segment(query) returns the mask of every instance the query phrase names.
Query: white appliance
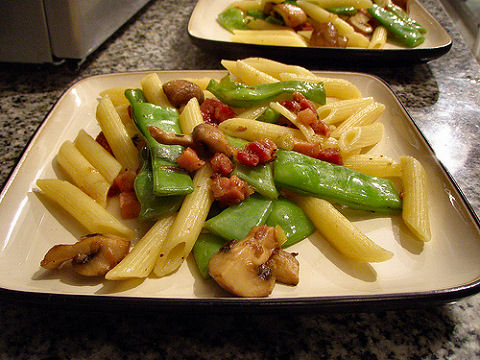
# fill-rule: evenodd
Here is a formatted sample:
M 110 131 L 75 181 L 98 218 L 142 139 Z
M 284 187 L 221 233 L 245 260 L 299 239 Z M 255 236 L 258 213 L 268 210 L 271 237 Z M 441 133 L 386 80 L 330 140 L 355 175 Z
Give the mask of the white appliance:
M 0 0 L 0 12 L 2 16 L 0 23 L 0 62 L 45 63 L 55 63 L 66 59 L 83 60 L 97 48 L 121 26 L 126 22 L 150 0 Z

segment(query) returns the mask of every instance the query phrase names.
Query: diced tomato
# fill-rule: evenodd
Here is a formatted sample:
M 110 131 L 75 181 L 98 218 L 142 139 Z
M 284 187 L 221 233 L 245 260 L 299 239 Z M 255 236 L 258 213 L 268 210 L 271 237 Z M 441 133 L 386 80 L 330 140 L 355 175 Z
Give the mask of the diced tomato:
M 233 170 L 234 169 L 234 165 L 233 163 L 227 155 L 223 153 L 215 153 L 215 155 L 210 159 L 210 163 L 214 174 L 219 174 L 225 176 L 229 175 Z
M 200 107 L 202 114 L 204 122 L 217 125 L 222 122 L 228 119 L 235 117 L 236 115 L 230 107 L 215 99 L 205 99 Z
M 111 154 L 113 155 L 113 152 L 104 135 L 103 132 L 100 132 L 95 139 L 97 143 L 98 143 L 106 150 Z
M 177 164 L 182 168 L 188 171 L 189 172 L 194 172 L 201 168 L 204 164 L 205 166 L 205 161 L 204 161 L 198 157 L 197 153 L 192 148 L 188 147 L 187 147 L 177 159 Z
M 122 218 L 126 219 L 137 218 L 139 215 L 141 208 L 141 206 L 134 192 L 121 192 L 119 195 L 120 206 L 121 214 Z
M 342 157 L 339 149 L 337 148 L 328 148 L 323 150 L 315 157 L 318 159 L 342 166 L 343 162 Z

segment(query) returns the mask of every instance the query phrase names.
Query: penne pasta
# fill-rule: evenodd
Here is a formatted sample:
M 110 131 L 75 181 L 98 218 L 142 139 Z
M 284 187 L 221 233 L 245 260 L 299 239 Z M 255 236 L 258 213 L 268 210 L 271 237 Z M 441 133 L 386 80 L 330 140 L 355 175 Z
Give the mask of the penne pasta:
M 250 119 L 255 119 L 262 115 L 268 107 L 268 105 L 258 105 L 260 106 L 252 107 L 242 112 L 238 115 L 239 118 Z
M 383 104 L 375 102 L 374 103 L 367 105 L 362 106 L 359 111 L 353 114 L 347 119 L 343 122 L 335 129 L 331 132 L 331 136 L 336 138 L 340 138 L 343 133 L 354 127 L 363 126 L 371 124 L 377 120 L 383 112 L 385 108 Z
M 305 0 L 307 1 L 315 4 L 324 8 L 328 8 L 349 7 L 353 7 L 357 9 L 366 9 L 372 7 L 372 1 L 370 0 Z
M 103 91 L 98 94 L 102 97 L 109 97 L 115 107 L 125 105 L 129 105 L 129 102 L 124 93 L 127 88 L 120 87 L 116 87 L 114 88 L 110 88 Z
M 347 257 L 362 262 L 380 262 L 388 260 L 394 255 L 391 252 L 381 247 L 375 243 L 364 234 L 331 204 L 327 201 L 322 199 L 294 194 L 291 194 L 290 198 L 304 211 L 324 238 L 328 241 L 341 253 Z
M 199 103 L 196 97 L 192 97 L 185 106 L 182 112 L 179 117 L 179 123 L 183 134 L 191 134 L 194 128 L 199 124 L 203 123 L 203 117 L 201 112 Z
M 75 146 L 94 168 L 100 172 L 109 184 L 113 183 L 114 179 L 118 176 L 122 169 L 121 163 L 114 158 L 109 152 L 82 129 L 81 128 L 74 142 Z
M 176 271 L 190 253 L 201 231 L 213 200 L 213 196 L 210 190 L 212 171 L 210 166 L 207 164 L 197 171 L 193 179 L 194 191 L 190 194 L 186 196 L 175 220 L 168 231 L 167 240 L 156 263 L 153 271 L 156 276 L 164 276 Z
M 263 72 L 268 74 L 280 81 L 280 74 L 285 72 L 295 74 L 299 76 L 316 77 L 313 73 L 306 69 L 300 66 L 294 65 L 290 65 L 282 63 L 276 61 L 263 58 L 255 57 L 252 57 L 242 60 L 246 63 L 252 66 L 256 69 Z
M 167 107 L 173 107 L 170 103 L 163 90 L 163 85 L 161 81 L 156 73 L 151 73 L 142 78 L 140 82 L 141 82 L 142 90 L 147 101 L 156 105 Z
M 370 49 L 380 49 L 384 48 L 385 45 L 387 40 L 387 31 L 385 27 L 381 26 L 377 26 L 372 33 L 368 47 Z
M 97 233 L 112 234 L 123 237 L 130 240 L 134 238 L 134 232 L 118 220 L 105 209 L 77 187 L 69 182 L 56 179 L 40 179 L 35 183 L 46 196 L 57 203 L 66 211 L 71 215 L 91 233 Z
M 352 32 L 354 33 L 349 33 L 344 35 L 347 37 L 347 46 L 350 47 L 365 48 L 369 47 L 370 43 L 370 42 L 369 38 L 368 38 L 362 34 L 357 32 Z
M 65 171 L 76 185 L 105 209 L 107 203 L 107 195 L 111 184 L 100 173 L 82 154 L 71 141 L 67 140 L 61 146 L 56 158 L 58 163 Z
M 154 267 L 163 245 L 166 240 L 168 231 L 175 219 L 176 215 L 177 214 L 158 220 L 139 241 L 127 255 L 124 259 L 106 274 L 105 278 L 109 280 L 122 280 L 132 278 L 145 278 L 150 274 Z
M 389 157 L 383 155 L 375 154 L 359 154 L 346 157 L 343 161 L 343 165 L 352 169 L 358 171 L 367 175 L 379 177 L 401 177 L 401 171 L 400 164 L 395 161 Z
M 365 98 L 358 98 L 354 99 L 342 100 L 335 102 L 328 103 L 324 105 L 317 108 L 317 112 L 319 119 L 323 121 L 328 125 L 332 124 L 336 124 L 345 120 L 349 117 L 361 107 L 370 104 L 374 101 L 372 97 Z
M 126 105 L 123 105 L 115 106 L 115 110 L 116 110 L 124 126 L 127 133 L 130 138 L 134 138 L 135 136 L 139 135 L 138 131 L 129 112 L 130 104 Z
M 137 150 L 126 130 L 113 104 L 109 98 L 101 98 L 97 107 L 96 116 L 98 122 L 107 141 L 110 146 L 115 157 L 122 165 L 124 168 L 136 171 L 139 165 Z
M 285 138 L 298 137 L 296 138 L 304 139 L 304 135 L 300 130 L 286 127 L 274 124 L 267 123 L 249 119 L 235 118 L 226 120 L 219 124 L 218 128 L 227 135 L 244 139 L 250 141 L 260 140 L 261 139 L 267 137 L 273 141 L 280 147 Z
M 376 122 L 370 125 L 363 126 L 357 127 L 352 128 L 345 132 L 339 137 L 338 144 L 340 149 L 343 154 L 347 154 L 352 152 L 376 145 L 383 138 L 384 128 L 384 124 Z
M 430 241 L 431 237 L 429 209 L 428 206 L 428 189 L 426 172 L 420 162 L 416 159 L 410 156 L 403 156 L 399 158 L 402 175 L 403 191 L 403 198 L 402 219 L 406 225 L 418 239 L 425 242 Z
M 254 44 L 261 45 L 281 46 L 300 47 L 307 47 L 306 43 L 301 36 L 290 30 L 266 30 L 262 31 L 250 30 L 234 30 L 234 34 L 230 36 L 230 40 L 233 42 Z
M 335 78 L 317 77 L 319 76 L 311 77 L 300 76 L 293 73 L 280 73 L 279 76 L 281 81 L 296 80 L 302 81 L 317 82 L 322 82 L 325 90 L 326 96 L 341 99 L 348 99 L 361 98 L 361 94 L 359 90 L 355 85 L 348 81 L 343 79 Z
M 264 72 L 257 69 L 251 65 L 241 60 L 236 60 L 236 66 L 237 72 L 235 75 L 244 83 L 248 85 L 256 85 L 264 83 L 271 83 L 278 82 L 278 80 Z

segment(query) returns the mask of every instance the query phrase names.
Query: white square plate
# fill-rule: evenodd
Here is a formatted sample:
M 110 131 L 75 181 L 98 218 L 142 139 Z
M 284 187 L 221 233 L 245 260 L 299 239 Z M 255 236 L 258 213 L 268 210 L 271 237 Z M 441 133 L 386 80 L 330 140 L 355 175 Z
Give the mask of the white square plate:
M 94 136 L 100 131 L 95 118 L 98 93 L 110 87 L 139 87 L 139 81 L 147 73 L 124 73 L 94 76 L 80 81 L 67 90 L 52 109 L 28 146 L 1 193 L 0 200 L 0 288 L 6 296 L 26 301 L 57 303 L 136 304 L 160 305 L 165 307 L 218 305 L 217 309 L 233 306 L 237 309 L 257 309 L 266 305 L 278 308 L 286 306 L 330 308 L 373 309 L 404 305 L 439 303 L 454 300 L 480 291 L 480 233 L 478 221 L 454 183 L 439 162 L 412 120 L 387 85 L 378 78 L 361 73 L 315 72 L 322 76 L 339 77 L 350 81 L 358 87 L 364 96 L 372 96 L 387 107 L 380 120 L 385 126 L 385 138 L 372 151 L 398 159 L 402 155 L 410 155 L 419 159 L 425 167 L 430 182 L 429 193 L 431 212 L 432 240 L 425 244 L 415 240 L 403 224 L 399 216 L 369 216 L 351 210 L 347 216 L 372 240 L 395 254 L 391 260 L 381 263 L 358 263 L 344 258 L 319 235 L 313 235 L 288 249 L 299 253 L 300 271 L 300 283 L 293 287 L 277 284 L 271 296 L 263 299 L 245 299 L 231 297 L 220 289 L 212 280 L 206 281 L 199 276 L 191 256 L 175 274 L 162 278 L 151 278 L 119 282 L 82 278 L 67 271 L 47 271 L 38 266 L 44 255 L 55 244 L 75 242 L 86 231 L 58 207 L 50 202 L 37 191 L 35 181 L 40 178 L 64 177 L 55 163 L 55 156 L 63 141 L 74 139 L 81 128 Z M 218 79 L 225 75 L 225 71 L 169 71 L 157 73 L 162 81 L 178 78 L 213 77 Z M 144 227 L 135 220 L 125 222 L 141 236 Z M 111 199 L 110 209 L 118 215 L 118 204 Z

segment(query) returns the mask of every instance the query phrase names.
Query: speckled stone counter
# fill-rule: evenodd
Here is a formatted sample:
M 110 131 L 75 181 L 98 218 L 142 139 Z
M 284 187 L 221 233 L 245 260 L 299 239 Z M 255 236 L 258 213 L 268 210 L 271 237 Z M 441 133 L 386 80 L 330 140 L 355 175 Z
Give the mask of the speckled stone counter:
M 85 359 L 89 358 L 160 359 L 469 359 L 480 358 L 480 294 L 450 304 L 428 308 L 366 313 L 347 313 L 203 314 L 153 313 L 124 309 L 120 312 L 61 310 L 0 301 L 0 359 Z M 76 69 L 69 64 L 41 65 L 0 64 L 0 184 L 4 184 L 29 140 L 59 96 L 77 80 L 96 74 L 136 70 L 203 69 L 220 69 L 219 58 L 192 45 L 186 31 L 187 22 L 195 4 L 194 0 L 179 0 L 173 5 L 168 1 L 153 1 Z M 477 146 L 480 142 L 480 68 L 437 0 L 421 0 L 427 9 L 436 17 L 452 36 L 454 43 L 449 53 L 426 64 L 387 67 L 331 66 L 332 69 L 361 71 L 377 75 L 387 81 L 405 106 L 440 158 L 455 179 L 476 213 L 480 215 L 480 151 Z

